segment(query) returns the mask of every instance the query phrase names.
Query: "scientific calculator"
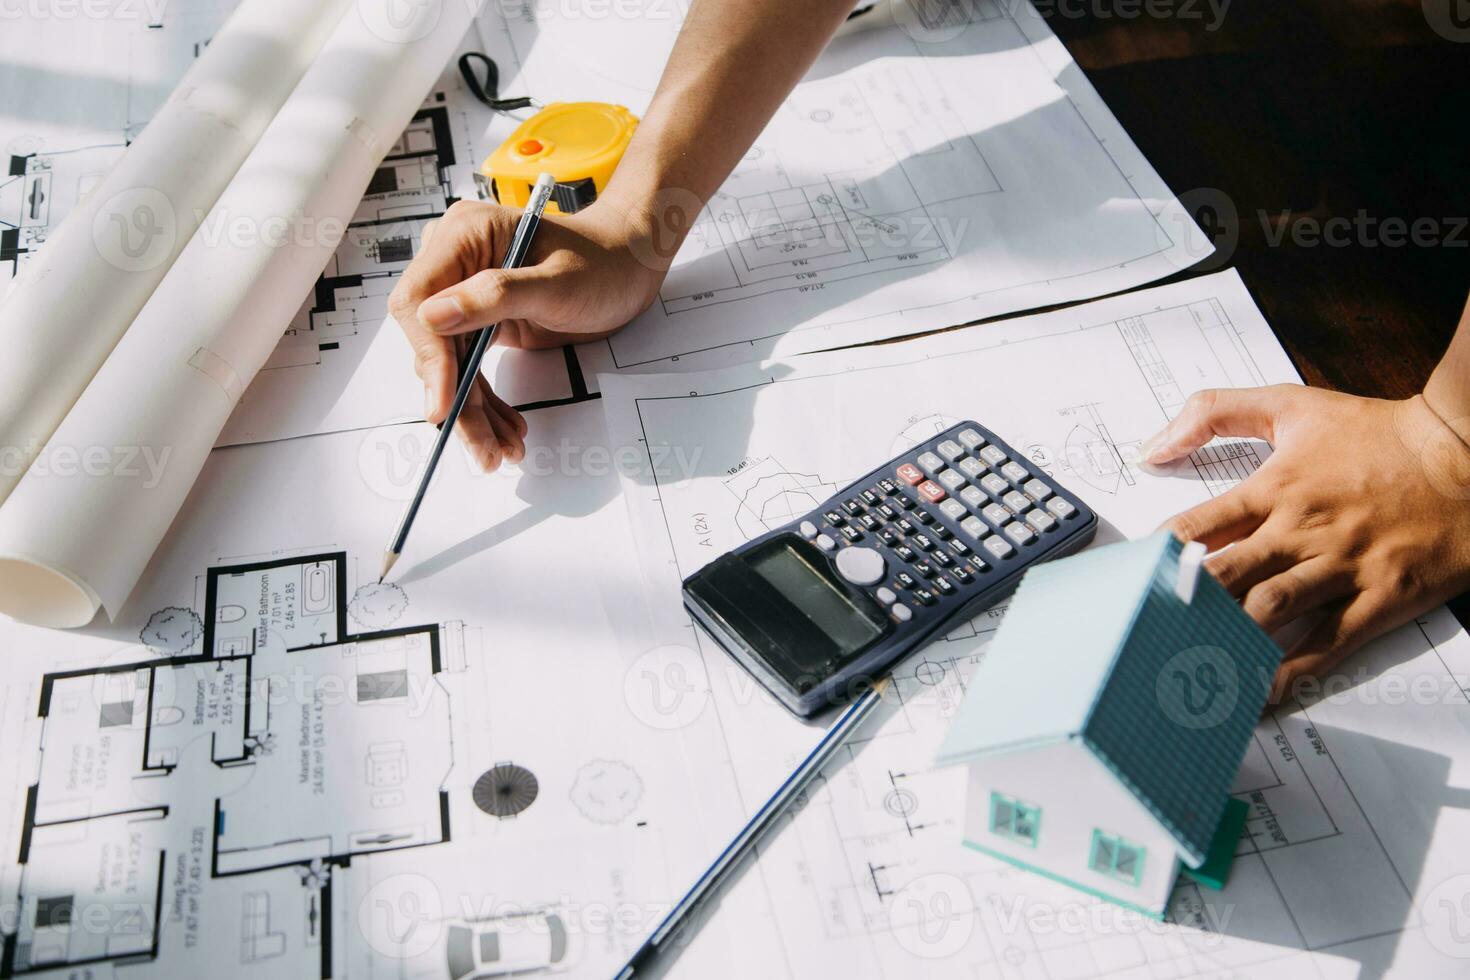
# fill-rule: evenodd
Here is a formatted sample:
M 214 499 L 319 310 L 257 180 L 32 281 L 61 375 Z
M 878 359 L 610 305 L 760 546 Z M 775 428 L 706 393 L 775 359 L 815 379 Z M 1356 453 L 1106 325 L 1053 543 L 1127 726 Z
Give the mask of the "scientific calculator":
M 974 422 L 961 422 L 862 477 L 810 512 L 715 559 L 683 582 L 684 602 L 694 617 L 725 649 L 795 714 L 806 718 L 847 699 L 927 641 L 1009 594 L 1030 565 L 1077 551 L 1094 537 L 1098 519 L 1090 508 L 987 429 Z

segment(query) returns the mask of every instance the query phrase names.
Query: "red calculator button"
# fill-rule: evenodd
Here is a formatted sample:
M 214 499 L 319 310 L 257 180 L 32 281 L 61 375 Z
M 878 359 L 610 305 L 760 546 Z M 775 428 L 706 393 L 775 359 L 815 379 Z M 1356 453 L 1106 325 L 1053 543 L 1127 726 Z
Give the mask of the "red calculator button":
M 925 476 L 919 468 L 911 463 L 905 463 L 898 467 L 896 473 L 899 479 L 909 486 L 915 486 L 925 481 Z
M 937 503 L 945 499 L 946 495 L 944 489 L 934 482 L 929 480 L 926 480 L 917 486 L 917 491 L 924 500 L 929 503 Z

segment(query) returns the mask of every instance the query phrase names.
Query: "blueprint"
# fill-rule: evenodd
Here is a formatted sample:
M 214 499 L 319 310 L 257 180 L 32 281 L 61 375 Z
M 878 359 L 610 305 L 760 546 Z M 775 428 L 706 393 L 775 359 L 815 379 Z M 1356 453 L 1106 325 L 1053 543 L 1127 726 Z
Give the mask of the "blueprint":
M 835 39 L 697 219 L 652 308 L 608 341 L 583 350 L 583 359 L 601 371 L 685 370 L 870 341 L 1123 289 L 1168 276 L 1207 257 L 1213 248 L 1105 106 L 1042 18 L 1026 2 L 915 3 L 916 19 Z M 528 2 L 500 4 L 504 22 L 484 19 L 486 48 L 504 68 L 503 91 L 554 102 L 598 98 L 645 110 L 679 25 L 679 4 L 652 0 L 618 5 L 618 16 L 598 16 L 593 5 Z M 673 192 L 666 202 L 675 209 L 691 205 Z M 951 22 L 930 23 L 937 9 Z
M 135 596 L 114 623 L 78 633 L 0 625 L 0 975 L 53 977 L 395 977 L 609 975 L 667 909 L 665 896 L 692 873 L 739 813 L 727 806 L 723 822 L 689 820 L 697 758 L 682 755 L 688 739 L 664 725 L 643 679 L 649 648 L 630 535 L 596 402 L 537 410 L 527 465 L 483 476 L 458 454 L 448 454 L 393 582 L 377 585 L 378 556 L 436 432 L 422 423 L 217 450 Z
M 1290 704 L 1264 717 L 1234 787 L 1251 812 L 1229 886 L 1222 894 L 1180 883 L 1166 924 L 1156 924 L 960 848 L 963 771 L 934 769 L 932 759 L 974 666 L 1005 612 L 995 607 L 953 631 L 896 669 L 898 694 L 727 895 L 715 920 L 746 931 L 731 972 L 741 976 L 1176 977 L 1203 975 L 1421 977 L 1462 975 L 1468 943 L 1466 833 L 1470 828 L 1470 756 L 1463 749 L 1470 716 L 1465 689 L 1470 640 L 1443 608 L 1383 638 L 1351 662 L 1350 688 L 1312 702 Z M 751 812 L 820 736 L 820 728 L 795 720 L 688 620 L 679 601 L 679 580 L 725 550 L 807 511 L 879 461 L 965 418 L 983 422 L 1086 500 L 1101 516 L 1100 542 L 1149 533 L 1166 517 L 1223 491 L 1258 467 L 1270 448 L 1247 440 L 1216 441 L 1164 474 L 1144 471 L 1138 443 L 1172 417 L 1194 389 L 1299 380 L 1235 273 L 1226 273 L 1052 313 L 896 344 L 692 375 L 601 378 L 613 443 L 645 446 L 650 463 L 623 476 L 656 631 L 684 682 L 720 720 L 719 766 L 710 766 L 712 794 L 734 775 L 740 806 Z M 677 475 L 651 467 L 653 458 L 698 459 Z M 696 961 L 703 935 L 688 948 Z

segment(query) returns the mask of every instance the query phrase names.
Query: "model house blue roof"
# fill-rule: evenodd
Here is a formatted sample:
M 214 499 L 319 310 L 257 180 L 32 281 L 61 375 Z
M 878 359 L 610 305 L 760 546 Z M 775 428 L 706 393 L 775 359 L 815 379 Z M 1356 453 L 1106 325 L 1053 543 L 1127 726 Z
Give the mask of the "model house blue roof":
M 1282 653 L 1211 576 L 1202 573 L 1182 597 L 1177 590 L 1182 544 L 1168 532 L 1147 539 L 1088 550 L 1076 556 L 1033 568 L 1025 577 L 970 686 L 938 757 L 939 764 L 952 764 L 1063 739 L 1080 739 L 1176 840 L 1181 856 L 1192 866 L 1203 864 Z

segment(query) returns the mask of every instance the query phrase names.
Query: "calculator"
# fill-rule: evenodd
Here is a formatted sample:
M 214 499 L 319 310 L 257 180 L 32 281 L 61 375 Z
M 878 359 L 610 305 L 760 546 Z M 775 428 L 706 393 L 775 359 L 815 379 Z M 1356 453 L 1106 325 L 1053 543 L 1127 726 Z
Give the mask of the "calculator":
M 683 582 L 684 605 L 709 634 L 793 713 L 807 718 L 851 698 L 912 651 L 1010 593 L 1030 565 L 1082 549 L 1095 535 L 1098 518 L 1089 507 L 985 427 L 962 421 L 862 477 L 811 511 L 744 544 L 704 566 Z

